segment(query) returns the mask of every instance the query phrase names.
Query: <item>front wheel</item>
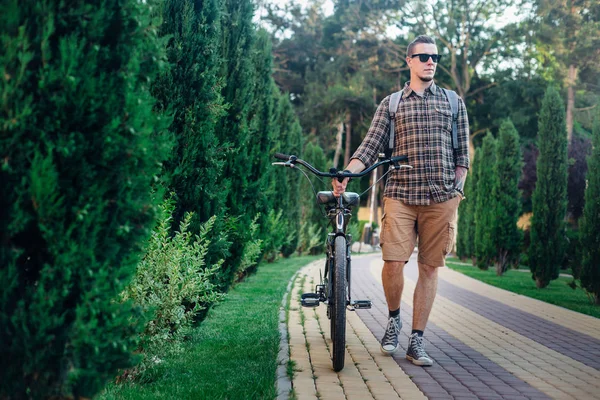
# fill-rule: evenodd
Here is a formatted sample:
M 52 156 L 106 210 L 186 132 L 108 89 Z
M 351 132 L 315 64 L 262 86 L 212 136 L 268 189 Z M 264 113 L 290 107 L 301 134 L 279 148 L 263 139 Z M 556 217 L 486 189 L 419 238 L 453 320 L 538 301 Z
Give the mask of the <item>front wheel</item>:
M 346 244 L 346 238 L 343 236 L 338 236 L 335 240 L 335 262 L 331 269 L 332 281 L 332 292 L 329 301 L 334 303 L 330 307 L 331 313 L 330 318 L 332 345 L 332 351 L 333 369 L 337 372 L 343 369 L 345 358 L 345 344 L 346 322 L 347 289 L 346 274 L 347 264 L 346 253 L 347 249 Z

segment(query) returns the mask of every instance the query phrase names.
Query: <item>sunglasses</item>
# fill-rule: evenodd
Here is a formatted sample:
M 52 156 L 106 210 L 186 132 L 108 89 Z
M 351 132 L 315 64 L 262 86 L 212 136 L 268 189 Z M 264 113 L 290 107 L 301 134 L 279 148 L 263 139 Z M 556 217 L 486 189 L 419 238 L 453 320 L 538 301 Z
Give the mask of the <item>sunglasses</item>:
M 441 58 L 441 55 L 437 54 L 429 54 L 422 53 L 418 54 L 414 54 L 410 57 L 413 58 L 418 56 L 420 61 L 424 63 L 428 61 L 430 57 L 434 63 L 438 63 Z

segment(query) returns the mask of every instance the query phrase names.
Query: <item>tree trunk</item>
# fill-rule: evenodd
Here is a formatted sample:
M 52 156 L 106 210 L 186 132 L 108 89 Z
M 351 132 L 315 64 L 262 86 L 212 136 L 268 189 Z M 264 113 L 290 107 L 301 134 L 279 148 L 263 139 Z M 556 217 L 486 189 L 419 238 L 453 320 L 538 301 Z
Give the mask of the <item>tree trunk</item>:
M 540 288 L 545 288 L 549 283 L 550 282 L 539 277 L 535 277 L 536 287 L 542 289 Z
M 498 261 L 496 265 L 496 270 L 497 276 L 502 276 L 505 271 L 506 271 L 508 262 L 507 260 L 508 258 L 508 251 L 506 250 L 500 250 L 499 253 L 498 257 Z
M 341 154 L 342 146 L 342 139 L 343 135 L 344 125 L 343 121 L 340 121 L 338 125 L 338 130 L 336 138 L 336 147 L 334 155 L 333 164 L 334 168 L 338 168 L 339 158 Z
M 574 89 L 577 77 L 577 68 L 575 65 L 571 64 L 569 68 L 567 80 L 567 87 L 568 93 L 566 113 L 567 137 L 568 142 L 570 145 L 572 138 L 574 121 L 573 120 L 575 97 Z
M 346 132 L 345 145 L 344 164 L 343 168 L 348 165 L 349 161 L 350 161 L 351 149 L 351 140 L 352 138 L 351 133 L 352 129 L 351 122 L 351 113 L 347 110 L 345 124 Z

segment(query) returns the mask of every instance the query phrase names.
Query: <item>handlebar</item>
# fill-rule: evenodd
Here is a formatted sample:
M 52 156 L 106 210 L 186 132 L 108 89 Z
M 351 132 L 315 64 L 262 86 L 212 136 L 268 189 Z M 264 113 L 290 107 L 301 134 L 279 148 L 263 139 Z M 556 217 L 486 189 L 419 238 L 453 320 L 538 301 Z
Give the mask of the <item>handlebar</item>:
M 359 173 L 352 173 L 343 171 L 339 171 L 333 168 L 328 172 L 319 171 L 307 162 L 298 158 L 294 155 L 288 155 L 280 153 L 275 153 L 274 157 L 280 160 L 287 161 L 284 163 L 272 163 L 275 165 L 282 165 L 294 168 L 297 163 L 305 167 L 314 174 L 321 177 L 337 178 L 340 182 L 345 178 L 357 178 L 362 177 L 368 174 L 373 170 L 378 167 L 392 162 L 394 168 L 400 168 L 404 167 L 409 168 L 413 168 L 406 165 L 397 165 L 400 163 L 407 162 L 409 158 L 405 155 L 392 157 L 388 159 L 384 159 L 376 163 Z

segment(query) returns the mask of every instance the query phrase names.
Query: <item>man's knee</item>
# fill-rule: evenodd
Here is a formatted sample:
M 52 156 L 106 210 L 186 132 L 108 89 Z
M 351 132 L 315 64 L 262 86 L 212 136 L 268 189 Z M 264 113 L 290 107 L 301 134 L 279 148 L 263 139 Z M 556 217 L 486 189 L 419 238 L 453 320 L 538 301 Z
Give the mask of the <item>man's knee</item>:
M 438 272 L 438 267 L 431 266 L 423 263 L 419 263 L 419 276 L 424 278 L 427 279 L 433 279 L 437 278 Z

